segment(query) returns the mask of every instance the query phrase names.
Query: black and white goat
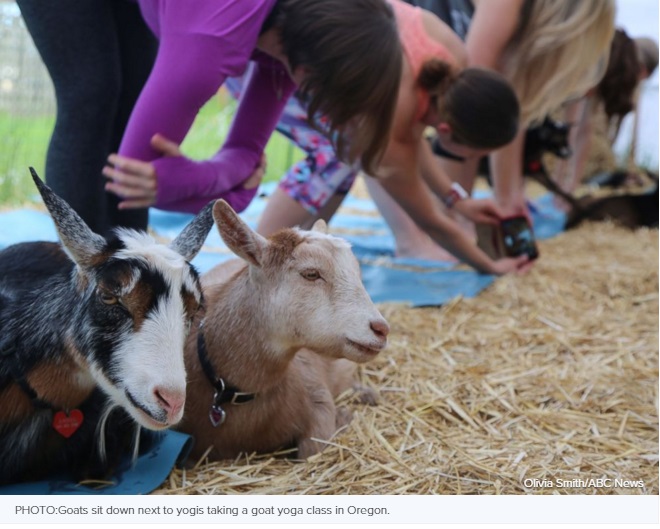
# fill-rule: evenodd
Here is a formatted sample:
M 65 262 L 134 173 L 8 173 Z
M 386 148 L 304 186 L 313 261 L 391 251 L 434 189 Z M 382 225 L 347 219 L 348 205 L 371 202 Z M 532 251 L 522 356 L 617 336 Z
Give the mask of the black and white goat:
M 182 348 L 192 320 L 203 298 L 197 273 L 189 261 L 197 254 L 214 222 L 209 204 L 168 247 L 157 243 L 149 234 L 120 228 L 110 241 L 92 232 L 67 203 L 53 193 L 31 169 L 34 180 L 55 223 L 61 243 L 33 242 L 14 245 L 0 252 L 0 484 L 38 478 L 55 470 L 72 469 L 78 478 L 103 469 L 103 462 L 94 460 L 98 425 L 108 419 L 108 408 L 119 407 L 122 424 L 130 424 L 131 436 L 135 425 L 123 412 L 146 429 L 159 430 L 172 426 L 181 420 L 185 401 L 186 379 Z

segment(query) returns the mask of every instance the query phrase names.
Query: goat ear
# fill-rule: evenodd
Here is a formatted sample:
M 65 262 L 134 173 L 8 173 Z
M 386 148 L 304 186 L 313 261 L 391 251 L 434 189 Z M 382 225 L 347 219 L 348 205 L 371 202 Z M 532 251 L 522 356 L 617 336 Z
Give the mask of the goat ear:
M 315 231 L 320 232 L 324 234 L 328 234 L 328 227 L 326 222 L 322 219 L 317 219 L 314 223 L 311 229 L 311 231 Z
M 30 167 L 31 174 L 37 188 L 55 224 L 59 237 L 66 252 L 77 265 L 86 270 L 91 264 L 92 258 L 101 252 L 105 246 L 106 242 L 104 238 L 94 233 L 74 210 L 70 207 L 68 203 L 54 193 L 38 176 L 34 168 Z
M 170 244 L 169 247 L 184 257 L 188 261 L 192 260 L 198 253 L 206 239 L 210 230 L 213 225 L 213 206 L 215 201 L 210 201 L 198 214 Z
M 220 235 L 229 248 L 238 256 L 253 265 L 259 267 L 261 264 L 264 253 L 269 243 L 266 239 L 251 229 L 235 212 L 228 203 L 221 199 L 216 202 L 213 211 L 213 215 Z

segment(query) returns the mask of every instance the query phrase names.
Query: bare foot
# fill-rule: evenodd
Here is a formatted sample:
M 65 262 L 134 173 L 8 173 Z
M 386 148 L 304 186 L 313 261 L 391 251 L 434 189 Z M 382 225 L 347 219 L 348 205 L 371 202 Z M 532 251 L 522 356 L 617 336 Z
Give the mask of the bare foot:
M 430 237 L 417 241 L 415 245 L 408 241 L 404 244 L 397 244 L 396 257 L 405 258 L 409 258 L 448 262 L 454 263 L 459 261 L 453 255 L 433 241 Z
M 427 235 L 420 232 L 420 236 L 402 241 L 397 240 L 397 246 L 396 257 L 424 259 L 428 260 L 455 263 L 460 262 L 456 257 L 441 246 L 436 243 Z M 467 238 L 476 242 L 476 229 L 474 223 L 453 210 L 448 210 L 444 207 L 443 212 L 455 222 Z

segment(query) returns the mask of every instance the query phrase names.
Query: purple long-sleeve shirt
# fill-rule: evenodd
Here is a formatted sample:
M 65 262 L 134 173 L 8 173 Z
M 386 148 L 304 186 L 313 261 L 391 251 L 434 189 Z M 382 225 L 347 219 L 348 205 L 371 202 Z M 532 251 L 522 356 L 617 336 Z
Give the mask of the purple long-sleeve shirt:
M 244 190 L 241 183 L 253 173 L 289 96 L 296 87 L 282 63 L 255 49 L 261 28 L 277 0 L 138 0 L 145 20 L 160 41 L 158 54 L 152 71 L 132 112 L 119 151 L 121 155 L 154 163 L 158 177 L 156 208 L 195 213 L 212 199 L 224 198 L 239 212 L 253 199 L 256 189 Z M 253 66 L 229 133 L 223 146 L 211 159 L 197 162 L 184 157 L 164 157 L 150 146 L 153 134 L 159 133 L 180 144 L 192 125 L 198 111 L 216 92 L 228 77 L 242 76 L 251 60 Z

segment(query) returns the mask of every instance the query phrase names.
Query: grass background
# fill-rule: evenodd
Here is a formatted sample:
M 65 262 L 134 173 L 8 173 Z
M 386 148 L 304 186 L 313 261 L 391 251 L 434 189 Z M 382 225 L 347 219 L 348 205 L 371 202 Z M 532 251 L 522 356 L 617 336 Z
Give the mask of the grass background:
M 0 111 L 0 137 L 2 141 L 0 148 L 0 205 L 7 207 L 17 206 L 37 201 L 38 196 L 28 172 L 28 167 L 33 165 L 39 174 L 44 174 L 46 152 L 55 121 L 55 115 L 35 116 L 22 116 Z M 183 153 L 194 159 L 205 159 L 213 155 L 222 144 L 227 133 L 237 104 L 222 90 L 201 109 L 191 130 L 182 145 Z M 286 138 L 276 133 L 271 138 L 266 149 L 268 164 L 264 182 L 279 180 L 292 164 L 304 157 L 304 152 L 297 148 Z

